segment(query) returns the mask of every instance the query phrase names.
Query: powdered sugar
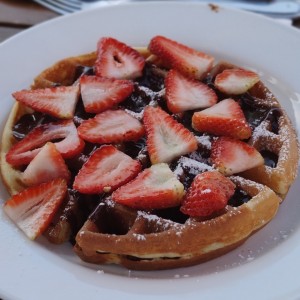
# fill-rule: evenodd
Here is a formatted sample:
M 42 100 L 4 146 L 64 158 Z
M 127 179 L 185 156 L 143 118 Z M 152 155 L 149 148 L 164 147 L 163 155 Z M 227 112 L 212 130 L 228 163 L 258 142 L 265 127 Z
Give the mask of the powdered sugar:
M 152 222 L 156 224 L 160 229 L 167 230 L 172 228 L 176 228 L 180 229 L 183 225 L 166 219 L 161 218 L 156 215 L 147 213 L 148 212 L 142 211 L 138 211 L 137 216 L 137 218 L 142 218 L 148 221 L 148 222 Z
M 184 173 L 184 169 L 186 168 L 188 169 L 190 174 L 194 175 L 198 175 L 200 173 L 213 169 L 212 167 L 206 164 L 195 160 L 190 158 L 185 157 L 181 157 L 178 161 L 178 164 L 175 170 L 174 171 L 175 175 L 178 177 L 182 176 Z
M 145 235 L 141 234 L 133 233 L 133 235 L 137 240 L 141 241 L 142 240 L 146 240 L 146 239 Z
M 201 191 L 201 194 L 208 194 L 212 192 L 211 189 L 205 189 Z
M 242 186 L 248 186 L 253 187 L 259 190 L 260 191 L 264 189 L 264 187 L 263 185 L 253 181 L 245 179 L 245 178 L 238 176 L 230 176 L 229 178 L 234 182 Z
M 211 148 L 211 140 L 210 136 L 206 136 L 205 135 L 201 136 L 195 136 L 196 139 L 198 143 L 199 144 L 203 146 L 207 149 L 210 150 Z
M 269 124 L 267 121 L 263 121 L 260 125 L 256 127 L 254 131 L 253 130 L 252 139 L 254 144 L 259 141 L 262 137 L 267 138 L 265 137 L 277 138 L 277 135 L 269 130 L 268 131 Z

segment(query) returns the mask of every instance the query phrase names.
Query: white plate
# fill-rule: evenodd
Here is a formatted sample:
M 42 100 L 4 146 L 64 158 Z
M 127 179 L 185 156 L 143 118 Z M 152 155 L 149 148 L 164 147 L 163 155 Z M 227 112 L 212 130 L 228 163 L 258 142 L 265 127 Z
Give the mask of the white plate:
M 0 298 L 9 299 L 51 300 L 56 299 L 117 299 L 162 299 L 200 299 L 236 299 L 241 296 L 245 299 L 295 299 L 300 297 L 300 282 L 299 277 L 300 257 L 300 203 L 298 199 L 300 192 L 299 179 L 291 189 L 277 216 L 270 224 L 254 235 L 242 246 L 229 254 L 201 265 L 182 269 L 152 272 L 135 272 L 112 266 L 92 266 L 81 262 L 72 252 L 70 246 L 54 246 L 40 238 L 38 242 L 28 241 L 1 212 L 0 217 Z M 274 92 L 288 112 L 294 123 L 296 119 L 300 120 L 300 88 L 299 79 L 300 61 L 299 57 L 300 41 L 300 32 L 260 16 L 248 13 L 226 9 L 212 10 L 209 6 L 195 3 L 161 3 L 137 3 L 130 5 L 117 5 L 62 17 L 35 27 L 14 37 L 0 45 L 0 69 L 1 129 L 12 105 L 11 93 L 16 90 L 28 87 L 34 77 L 42 70 L 58 60 L 67 56 L 76 55 L 94 50 L 98 39 L 103 36 L 112 36 L 132 45 L 141 46 L 146 45 L 152 36 L 159 34 L 164 35 L 242 66 L 251 68 L 259 72 L 266 83 Z M 1 185 L 1 203 L 8 197 Z

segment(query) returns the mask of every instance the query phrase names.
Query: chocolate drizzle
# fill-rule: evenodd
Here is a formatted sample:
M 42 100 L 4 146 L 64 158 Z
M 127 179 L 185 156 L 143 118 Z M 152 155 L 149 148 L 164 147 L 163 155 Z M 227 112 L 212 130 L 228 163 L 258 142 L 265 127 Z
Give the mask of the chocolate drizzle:
M 12 130 L 14 138 L 19 141 L 23 139 L 28 133 L 36 127 L 42 124 L 44 124 L 55 121 L 57 120 L 48 115 L 37 112 L 35 112 L 31 114 L 26 114 L 21 117 L 13 127 L 13 130 Z
M 278 134 L 279 124 L 279 117 L 282 116 L 282 112 L 281 108 L 275 107 L 268 107 L 261 105 L 257 105 L 257 99 L 248 93 L 240 96 L 238 101 L 241 107 L 248 122 L 253 129 L 258 126 L 264 121 L 270 121 L 271 125 L 271 131 L 276 134 Z

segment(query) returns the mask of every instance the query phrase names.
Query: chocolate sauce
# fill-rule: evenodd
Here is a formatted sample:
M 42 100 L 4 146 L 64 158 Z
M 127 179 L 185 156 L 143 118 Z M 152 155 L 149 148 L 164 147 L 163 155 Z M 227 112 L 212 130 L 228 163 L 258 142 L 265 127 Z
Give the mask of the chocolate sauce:
M 143 86 L 148 88 L 155 92 L 158 92 L 164 88 L 164 78 L 158 67 L 152 64 L 148 63 L 146 63 L 144 68 L 142 77 L 137 80 L 138 84 L 141 86 Z
M 131 157 L 131 158 L 136 159 L 142 164 L 143 169 L 151 166 L 151 164 L 148 152 L 146 146 L 146 138 L 144 137 L 135 142 L 131 141 L 122 143 L 121 147 L 120 145 L 120 150 Z
M 95 116 L 95 114 L 89 113 L 88 113 L 85 111 L 81 97 L 80 98 L 77 104 L 75 111 L 73 120 L 76 127 L 78 127 L 83 121 L 93 117 Z
M 202 80 L 202 82 L 212 89 L 216 94 L 218 99 L 218 102 L 223 100 L 229 97 L 225 94 L 220 91 L 215 87 L 214 82 L 214 77 L 210 74 Z
M 157 210 L 152 211 L 151 213 L 163 218 L 163 219 L 170 220 L 177 223 L 183 224 L 187 221 L 188 217 L 188 216 L 184 214 L 180 211 L 180 207 L 170 207 L 172 208 L 168 208 Z
M 13 135 L 18 141 L 23 139 L 31 130 L 40 125 L 55 121 L 57 121 L 57 119 L 45 114 L 37 112 L 32 113 L 34 114 L 26 114 L 21 117 L 13 127 Z
M 263 156 L 264 160 L 264 164 L 272 168 L 276 168 L 278 161 L 278 155 L 277 155 L 272 152 L 265 150 L 259 152 Z
M 74 177 L 80 169 L 81 169 L 83 165 L 88 159 L 91 155 L 99 146 L 91 143 L 85 142 L 85 146 L 83 151 L 78 155 L 70 159 L 66 159 L 66 163 L 70 171 L 74 173 Z
M 146 95 L 148 94 L 136 84 L 135 84 L 133 93 L 119 105 L 122 108 L 127 109 L 133 112 L 138 113 L 142 112 L 144 109 L 150 102 L 152 100 L 150 95 Z
M 90 214 L 89 219 L 95 223 L 101 233 L 114 234 L 118 235 L 122 235 L 126 234 L 133 224 L 135 220 L 136 216 L 136 211 L 119 204 L 110 204 L 105 200 L 109 199 L 109 196 L 105 196 L 92 213 Z
M 74 82 L 80 78 L 80 76 L 85 75 L 93 75 L 95 74 L 94 69 L 93 67 L 78 65 L 75 70 L 74 79 L 73 77 L 73 82 Z
M 250 196 L 244 191 L 238 188 L 235 191 L 234 195 L 229 199 L 228 204 L 229 205 L 233 207 L 237 207 L 243 204 L 248 202 L 252 197 Z
M 259 105 L 255 102 L 255 98 L 248 93 L 240 96 L 238 101 L 243 111 L 247 121 L 253 129 L 261 124 L 261 122 L 268 120 L 271 124 L 271 131 L 276 134 L 278 134 L 279 122 L 279 118 L 282 114 L 282 109 L 275 107 L 272 108 Z

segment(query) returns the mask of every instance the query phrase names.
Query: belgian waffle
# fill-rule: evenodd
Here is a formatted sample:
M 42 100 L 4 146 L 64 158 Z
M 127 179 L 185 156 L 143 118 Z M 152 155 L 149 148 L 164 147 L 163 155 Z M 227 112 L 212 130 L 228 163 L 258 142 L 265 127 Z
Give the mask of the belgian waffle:
M 236 176 L 231 178 L 237 185 L 251 197 L 250 201 L 238 207 L 228 205 L 222 215 L 212 219 L 200 221 L 194 218 L 188 218 L 183 224 L 176 220 L 169 220 L 163 215 L 131 210 L 123 206 L 116 204 L 110 200 L 101 203 L 79 231 L 76 239 L 75 252 L 85 261 L 99 264 L 108 263 L 121 264 L 130 269 L 153 270 L 187 266 L 197 264 L 221 255 L 240 245 L 250 234 L 265 225 L 277 212 L 279 200 L 271 190 L 267 187 Z M 113 221 L 117 223 L 112 225 Z M 111 229 L 107 223 L 110 223 Z
M 264 158 L 265 164 L 250 169 L 228 177 L 236 186 L 234 194 L 223 209 L 207 217 L 194 217 L 183 214 L 178 207 L 158 209 L 141 209 L 129 207 L 114 201 L 109 190 L 101 194 L 83 195 L 69 186 L 69 192 L 51 224 L 44 233 L 50 242 L 61 243 L 70 240 L 74 245 L 74 251 L 84 261 L 97 264 L 119 264 L 131 269 L 150 270 L 182 267 L 196 264 L 224 254 L 240 245 L 253 233 L 269 222 L 275 215 L 281 202 L 287 193 L 296 176 L 298 159 L 298 146 L 294 129 L 288 117 L 272 93 L 260 81 L 246 92 L 233 98 L 241 107 L 252 130 L 251 137 L 245 141 L 257 149 Z M 210 134 L 195 132 L 191 127 L 191 112 L 172 114 L 165 106 L 165 76 L 171 66 L 147 49 L 137 49 L 146 60 L 146 65 L 143 76 L 155 76 L 154 88 L 144 77 L 135 83 L 135 99 L 147 98 L 147 105 L 160 106 L 182 124 L 188 127 L 197 136 L 198 150 L 168 162 L 169 167 L 181 182 L 186 190 L 190 187 L 192 181 L 197 174 L 217 169 L 210 159 L 211 144 L 217 137 Z M 24 122 L 24 117 L 36 113 L 26 106 L 17 102 L 12 109 L 4 129 L 1 151 L 1 171 L 3 180 L 10 194 L 14 195 L 27 188 L 22 179 L 24 169 L 13 166 L 6 161 L 6 156 L 12 146 L 18 142 L 16 137 L 17 125 Z M 82 74 L 93 73 L 97 52 L 76 57 L 68 58 L 58 62 L 35 78 L 31 88 L 36 89 L 58 86 L 69 86 L 77 82 Z M 132 156 L 141 163 L 143 170 L 151 166 L 144 137 L 137 142 L 121 143 L 115 145 L 120 151 L 136 153 Z M 205 85 L 214 88 L 214 80 L 222 71 L 237 67 L 224 62 L 220 62 L 203 74 L 200 79 Z M 137 119 L 142 120 L 144 107 L 136 111 L 129 105 L 120 102 L 119 107 L 128 111 Z M 89 144 L 81 155 L 85 162 L 98 146 Z M 216 91 L 219 102 L 229 97 L 222 92 Z M 67 161 L 71 169 L 77 164 L 79 159 Z M 73 173 L 77 174 L 78 168 L 74 167 Z M 42 122 L 48 122 L 41 115 Z M 28 133 L 21 132 L 22 138 Z M 82 118 L 77 115 L 73 118 Z

